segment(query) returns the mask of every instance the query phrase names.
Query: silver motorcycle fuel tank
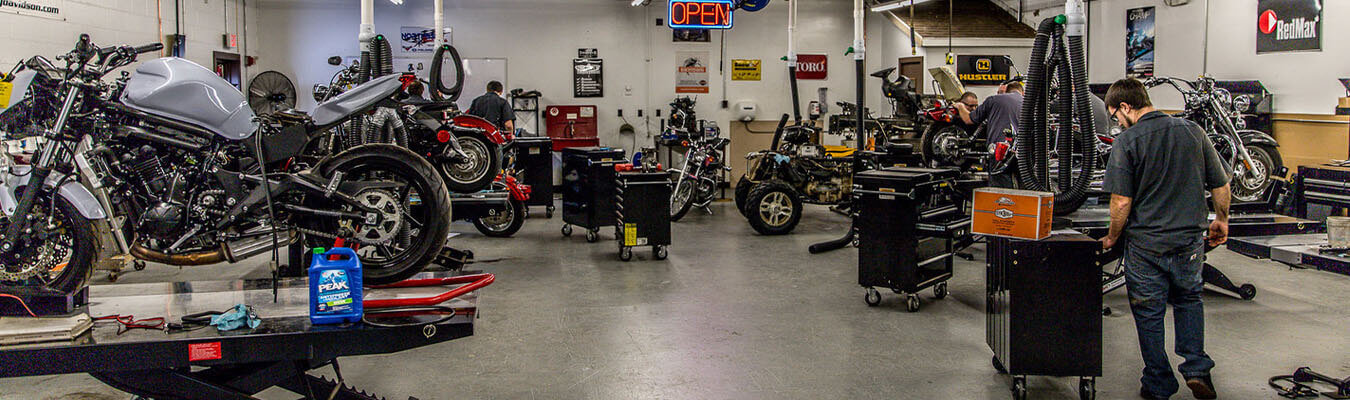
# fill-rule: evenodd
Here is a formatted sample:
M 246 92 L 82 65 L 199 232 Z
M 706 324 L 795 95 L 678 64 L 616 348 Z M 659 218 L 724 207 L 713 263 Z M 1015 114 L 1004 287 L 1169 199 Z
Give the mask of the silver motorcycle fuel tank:
M 250 137 L 258 127 L 254 113 L 246 103 L 246 99 L 239 90 L 207 68 L 182 58 L 168 57 L 147 61 L 138 68 L 129 80 L 120 100 L 127 107 L 153 115 L 195 125 L 232 140 L 240 140 Z

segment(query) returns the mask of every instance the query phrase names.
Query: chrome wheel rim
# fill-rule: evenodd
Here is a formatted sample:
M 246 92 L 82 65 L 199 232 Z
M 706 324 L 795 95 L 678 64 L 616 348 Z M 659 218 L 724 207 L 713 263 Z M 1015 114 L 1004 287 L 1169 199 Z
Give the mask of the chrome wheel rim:
M 791 201 L 785 193 L 781 192 L 773 192 L 764 197 L 761 201 L 759 207 L 759 212 L 762 220 L 767 224 L 771 226 L 781 226 L 785 224 L 790 220 L 793 211 Z
M 442 163 L 442 168 L 448 177 L 458 183 L 466 184 L 476 182 L 481 179 L 489 172 L 490 151 L 485 143 L 480 140 L 467 138 L 459 138 L 458 140 L 467 158 L 465 162 L 455 163 Z

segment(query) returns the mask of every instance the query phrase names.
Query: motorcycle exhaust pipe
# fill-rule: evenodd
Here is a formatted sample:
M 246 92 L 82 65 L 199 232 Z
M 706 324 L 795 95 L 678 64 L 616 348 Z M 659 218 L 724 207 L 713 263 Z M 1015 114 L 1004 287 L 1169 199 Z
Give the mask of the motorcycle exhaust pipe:
M 134 257 L 141 260 L 176 266 L 189 266 L 206 265 L 227 262 L 234 263 L 250 257 L 262 254 L 272 249 L 272 238 L 271 234 L 253 236 L 222 244 L 221 249 L 192 253 L 171 255 L 147 248 L 137 242 L 128 252 Z M 277 238 L 277 246 L 285 246 L 292 244 L 296 239 L 294 234 L 289 232 Z

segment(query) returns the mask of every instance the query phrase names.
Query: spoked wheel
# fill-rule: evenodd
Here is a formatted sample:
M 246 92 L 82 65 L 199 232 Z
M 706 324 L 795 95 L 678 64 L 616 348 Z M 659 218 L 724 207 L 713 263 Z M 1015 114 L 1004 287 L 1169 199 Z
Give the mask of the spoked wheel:
M 500 155 L 495 146 L 482 137 L 471 135 L 466 135 L 456 138 L 468 158 L 460 162 L 439 162 L 440 171 L 444 174 L 446 186 L 450 191 L 458 193 L 470 193 L 480 191 L 487 188 L 500 171 Z
M 1273 182 L 1271 175 L 1283 167 L 1280 154 L 1275 148 L 1262 145 L 1255 145 L 1246 147 L 1253 162 L 1254 174 L 1247 174 L 1244 167 L 1233 177 L 1232 194 L 1234 202 L 1251 202 L 1262 201 Z
M 12 252 L 0 256 L 0 284 L 32 279 L 51 289 L 68 293 L 76 290 L 85 284 L 92 274 L 93 261 L 97 251 L 97 244 L 92 223 L 86 219 L 64 197 L 53 200 L 45 194 L 36 198 L 29 216 L 33 216 L 31 228 L 35 232 L 26 235 L 16 242 Z M 0 233 L 9 227 L 8 219 L 0 217 Z
M 347 213 L 364 214 L 363 218 L 342 217 L 329 219 L 307 219 L 308 225 L 317 231 L 349 239 L 360 245 L 358 251 L 363 267 L 363 280 L 373 285 L 393 283 L 403 280 L 419 272 L 434 259 L 446 242 L 451 219 L 449 198 L 440 177 L 424 159 L 405 149 L 388 144 L 373 144 L 358 147 L 343 153 L 321 166 L 322 176 L 331 178 L 338 170 L 343 172 L 342 184 L 338 189 L 349 191 L 363 206 L 372 208 L 375 212 L 367 212 L 351 205 L 311 196 L 306 198 L 317 203 L 310 206 L 322 210 L 335 208 Z M 313 246 L 331 245 L 332 239 L 307 234 Z
M 693 201 L 698 191 L 697 182 L 693 179 L 687 176 L 681 176 L 678 180 L 670 199 L 671 222 L 677 221 L 687 214 L 692 207 Z

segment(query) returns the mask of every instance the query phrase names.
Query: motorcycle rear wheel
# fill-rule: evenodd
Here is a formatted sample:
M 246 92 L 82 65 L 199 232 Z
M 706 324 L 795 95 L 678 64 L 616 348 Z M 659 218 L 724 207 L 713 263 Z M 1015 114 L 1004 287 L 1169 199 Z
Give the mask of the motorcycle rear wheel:
M 327 179 L 339 171 L 344 172 L 344 182 L 363 181 L 396 181 L 406 187 L 391 195 L 402 206 L 396 237 L 377 245 L 367 245 L 358 250 L 363 268 L 363 281 L 370 286 L 399 282 L 420 272 L 433 261 L 446 243 L 450 231 L 451 215 L 449 195 L 439 174 L 425 159 L 401 147 L 387 144 L 370 144 L 356 147 L 342 153 L 320 166 L 319 172 Z M 307 227 L 327 233 L 339 233 L 344 224 L 337 218 L 309 218 Z M 332 245 L 331 239 L 310 237 L 310 246 Z M 326 203 L 318 206 L 330 209 L 336 207 L 328 200 L 321 200 Z M 357 224 L 347 220 L 348 225 Z
M 944 144 L 957 137 L 970 135 L 965 130 L 955 125 L 933 124 L 925 130 L 921 138 L 921 153 L 924 163 L 930 167 L 947 167 L 959 165 L 961 160 L 953 160 L 950 155 L 951 151 L 956 149 L 944 149 Z
M 442 162 L 438 165 L 443 175 L 446 186 L 450 191 L 457 193 L 472 193 L 486 189 L 501 171 L 501 155 L 496 145 L 492 143 L 483 137 L 471 135 L 464 135 L 457 138 L 460 145 L 468 156 L 468 160 L 460 163 Z

